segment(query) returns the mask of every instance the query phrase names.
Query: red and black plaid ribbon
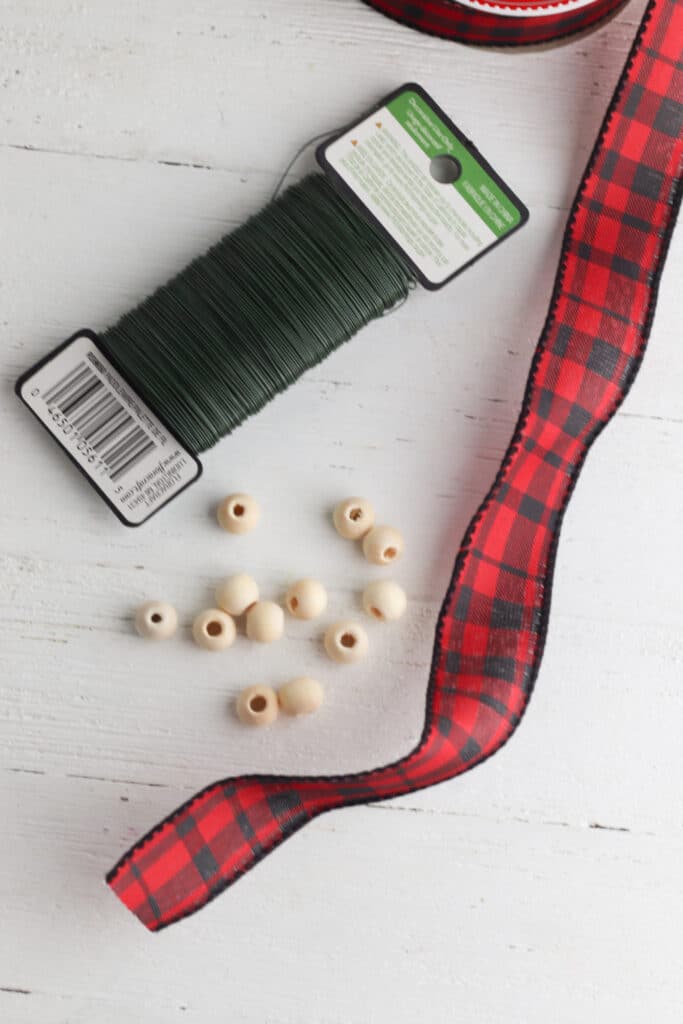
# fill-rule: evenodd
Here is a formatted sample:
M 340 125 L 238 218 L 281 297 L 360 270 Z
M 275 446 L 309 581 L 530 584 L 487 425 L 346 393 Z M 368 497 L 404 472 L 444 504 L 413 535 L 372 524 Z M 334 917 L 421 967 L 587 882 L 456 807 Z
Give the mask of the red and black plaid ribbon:
M 602 20 L 623 4 L 626 0 L 591 0 L 583 6 L 578 6 L 569 0 L 498 0 L 477 0 L 477 7 L 464 6 L 452 0 L 364 0 L 391 18 L 428 33 L 476 45 L 517 46 L 549 42 L 586 29 Z
M 683 0 L 650 0 L 582 181 L 567 226 L 549 313 L 535 354 L 517 427 L 493 486 L 470 525 L 456 559 L 452 580 L 438 620 L 422 738 L 414 751 L 396 763 L 367 772 L 335 777 L 244 776 L 215 782 L 188 801 L 127 852 L 107 877 L 108 885 L 150 930 L 159 930 L 200 908 L 306 823 L 330 809 L 394 797 L 450 779 L 492 756 L 515 730 L 526 708 L 540 665 L 547 626 L 554 561 L 564 512 L 589 448 L 616 411 L 633 382 L 644 353 L 653 318 L 658 284 L 681 196 L 683 149 Z M 429 20 L 455 6 L 449 2 L 410 4 L 378 0 L 377 5 L 433 28 Z

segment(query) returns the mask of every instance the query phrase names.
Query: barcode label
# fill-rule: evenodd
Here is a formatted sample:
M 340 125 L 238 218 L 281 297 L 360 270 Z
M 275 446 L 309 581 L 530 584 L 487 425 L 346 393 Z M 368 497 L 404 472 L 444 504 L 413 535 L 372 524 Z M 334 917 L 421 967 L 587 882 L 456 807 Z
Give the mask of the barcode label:
M 196 458 L 184 448 L 117 372 L 98 348 L 95 337 L 81 332 L 19 380 L 17 393 L 84 473 L 120 518 L 128 525 L 139 525 L 200 475 L 201 466 Z

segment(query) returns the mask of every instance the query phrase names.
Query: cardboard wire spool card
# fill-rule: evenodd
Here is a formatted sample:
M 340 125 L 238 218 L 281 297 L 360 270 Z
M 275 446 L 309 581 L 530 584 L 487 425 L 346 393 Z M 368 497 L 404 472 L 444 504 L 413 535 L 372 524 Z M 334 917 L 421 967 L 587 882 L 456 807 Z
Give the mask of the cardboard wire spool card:
M 129 527 L 143 524 L 200 477 L 202 467 L 197 457 L 376 318 L 399 307 L 419 280 L 428 289 L 440 288 L 524 225 L 529 211 L 480 152 L 418 84 L 409 82 L 375 105 L 369 113 L 323 142 L 317 151 L 322 170 L 291 186 L 101 334 L 82 329 L 23 374 L 16 384 L 16 393 L 121 521 Z

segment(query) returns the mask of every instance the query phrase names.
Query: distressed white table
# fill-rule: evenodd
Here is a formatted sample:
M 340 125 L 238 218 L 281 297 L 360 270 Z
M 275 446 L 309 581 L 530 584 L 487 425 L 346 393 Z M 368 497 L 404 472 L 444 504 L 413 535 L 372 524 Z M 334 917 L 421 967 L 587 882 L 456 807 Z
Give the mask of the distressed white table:
M 633 0 L 611 24 L 561 47 L 520 53 L 464 49 L 402 29 L 354 0 L 94 2 L 3 0 L 0 19 L 0 235 L 2 635 L 0 821 L 0 1019 L 6 1024 L 119 1024 L 122 1020 L 323 1024 L 446 1022 L 533 1024 L 680 1019 L 683 931 L 681 505 L 683 494 L 683 350 L 680 345 L 682 244 L 673 242 L 649 352 L 632 394 L 589 458 L 562 532 L 547 650 L 534 700 L 518 735 L 496 758 L 459 780 L 389 804 L 334 813 L 308 827 L 196 917 L 153 937 L 105 889 L 103 873 L 134 839 L 201 785 L 237 771 L 345 772 L 394 759 L 419 737 L 434 622 L 460 536 L 491 480 L 514 424 L 531 354 L 544 317 L 567 210 L 642 10 L 642 0 Z M 531 209 L 530 226 L 440 293 L 415 295 L 400 312 L 368 330 L 205 457 L 204 479 L 151 523 L 135 532 L 121 527 L 11 395 L 17 374 L 79 326 L 103 327 L 265 201 L 289 155 L 308 136 L 338 125 L 404 80 L 418 78 L 517 188 Z M 412 597 L 404 627 L 372 630 L 372 657 L 357 671 L 333 672 L 320 655 L 316 629 L 292 626 L 277 649 L 255 650 L 243 639 L 229 656 L 208 658 L 183 637 L 160 649 L 133 636 L 130 613 L 142 599 L 160 595 L 178 606 L 186 627 L 221 573 L 247 568 L 276 596 L 295 574 L 318 574 L 331 588 L 331 613 L 353 609 L 370 568 L 329 529 L 328 506 L 349 491 L 367 494 L 407 533 L 409 552 L 397 573 Z M 233 721 L 229 702 L 245 682 L 280 680 L 305 669 L 325 679 L 329 700 L 320 716 L 255 735 Z M 219 533 L 211 518 L 216 498 L 236 487 L 258 494 L 266 512 L 261 530 L 239 541 Z

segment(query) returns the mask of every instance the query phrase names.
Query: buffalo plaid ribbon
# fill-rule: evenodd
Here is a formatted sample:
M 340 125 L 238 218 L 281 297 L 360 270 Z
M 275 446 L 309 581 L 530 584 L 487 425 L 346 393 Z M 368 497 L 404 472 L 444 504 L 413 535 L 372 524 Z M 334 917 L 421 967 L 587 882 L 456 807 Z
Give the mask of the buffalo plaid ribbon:
M 615 413 L 636 376 L 650 332 L 660 276 L 680 200 L 683 153 L 683 0 L 650 0 L 571 210 L 548 316 L 534 356 L 519 421 L 492 488 L 472 520 L 456 558 L 452 579 L 439 616 L 426 702 L 426 719 L 419 745 L 403 759 L 375 770 L 335 777 L 293 777 L 250 775 L 218 781 L 195 795 L 126 853 L 107 877 L 108 885 L 150 930 L 159 930 L 200 908 L 306 823 L 330 809 L 395 797 L 450 779 L 492 756 L 515 730 L 529 701 L 542 656 L 549 612 L 553 568 L 563 514 L 590 446 Z M 466 10 L 448 2 L 412 4 L 377 0 L 377 6 L 425 27 L 459 35 Z M 450 28 L 435 21 L 452 17 Z
M 574 10 L 567 0 L 476 0 L 477 7 L 465 6 L 451 0 L 421 0 L 415 3 L 408 0 L 364 0 L 369 4 L 395 20 L 428 33 L 477 45 L 528 45 L 551 41 L 586 29 L 607 17 L 610 13 L 623 4 L 626 0 L 592 0 L 586 5 Z M 501 16 L 501 9 L 514 12 L 514 16 Z

